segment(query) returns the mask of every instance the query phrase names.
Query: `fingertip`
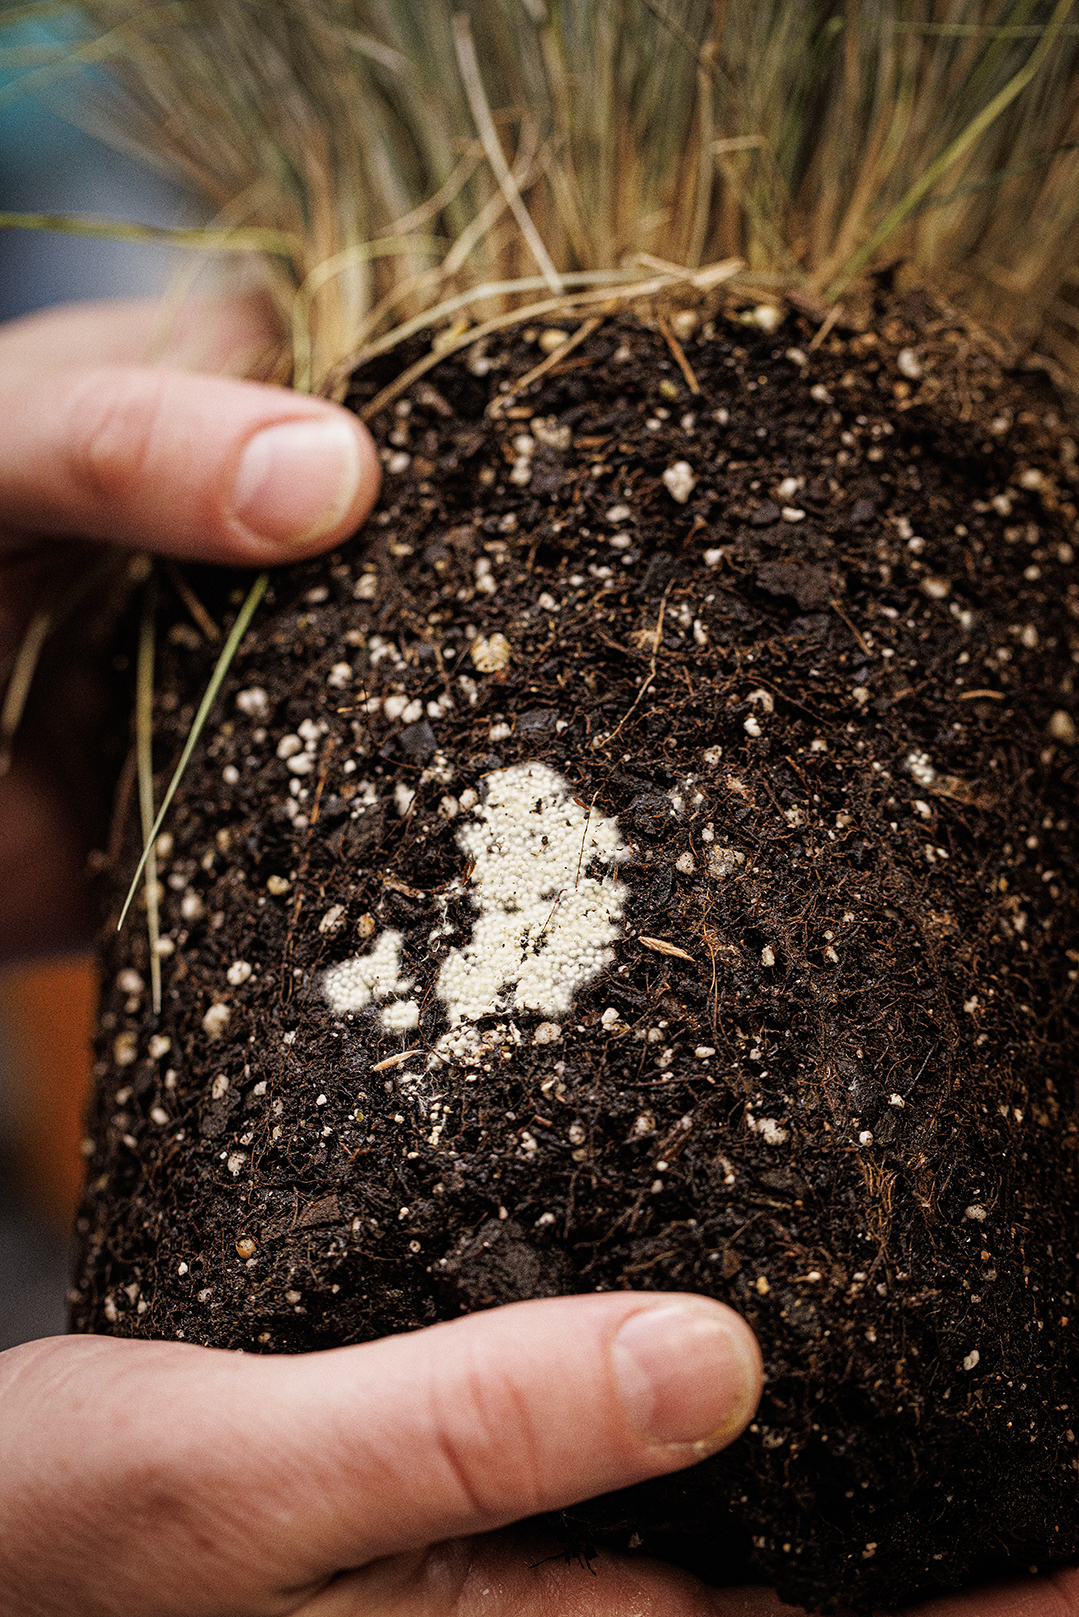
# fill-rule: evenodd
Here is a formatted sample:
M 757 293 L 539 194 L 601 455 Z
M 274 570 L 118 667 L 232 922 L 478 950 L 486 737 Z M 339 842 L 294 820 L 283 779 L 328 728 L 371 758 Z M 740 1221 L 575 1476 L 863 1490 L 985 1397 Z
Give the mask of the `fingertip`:
M 319 552 L 356 529 L 368 515 L 379 490 L 380 468 L 374 444 L 365 427 L 345 410 L 329 405 L 317 415 L 262 426 L 240 447 L 227 516 L 242 540 L 252 541 L 267 550 L 266 560 L 289 560 Z
M 751 1330 L 733 1310 L 707 1297 L 689 1293 L 670 1298 L 632 1314 L 620 1327 L 611 1346 L 611 1357 L 620 1396 L 629 1425 L 650 1449 L 671 1451 L 671 1462 L 686 1463 L 685 1449 L 696 1459 L 726 1446 L 745 1428 L 754 1413 L 762 1390 L 763 1368 L 759 1347 Z

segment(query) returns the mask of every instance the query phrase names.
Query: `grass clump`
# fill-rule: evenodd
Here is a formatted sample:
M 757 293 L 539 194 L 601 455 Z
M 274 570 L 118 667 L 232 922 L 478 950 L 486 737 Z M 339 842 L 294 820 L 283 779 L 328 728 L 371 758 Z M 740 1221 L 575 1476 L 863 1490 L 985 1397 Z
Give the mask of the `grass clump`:
M 73 71 L 102 119 L 209 204 L 217 227 L 275 232 L 264 274 L 280 309 L 285 352 L 304 386 L 327 389 L 372 338 L 470 288 L 538 278 L 554 294 L 582 271 L 622 281 L 647 271 L 642 254 L 690 270 L 737 256 L 756 281 L 849 301 L 858 275 L 897 257 L 1025 348 L 1036 342 L 1067 368 L 1079 370 L 1073 273 L 1079 249 L 1079 17 L 1072 0 L 962 0 L 946 14 L 928 0 L 891 0 L 881 5 L 693 0 L 437 0 L 419 9 L 403 0 L 181 0 L 168 6 L 89 0 L 59 12 L 73 38 L 52 62 L 25 66 L 16 86 L 70 98 Z M 501 291 L 468 311 L 480 318 L 507 303 Z M 109 62 L 110 89 L 85 70 Z

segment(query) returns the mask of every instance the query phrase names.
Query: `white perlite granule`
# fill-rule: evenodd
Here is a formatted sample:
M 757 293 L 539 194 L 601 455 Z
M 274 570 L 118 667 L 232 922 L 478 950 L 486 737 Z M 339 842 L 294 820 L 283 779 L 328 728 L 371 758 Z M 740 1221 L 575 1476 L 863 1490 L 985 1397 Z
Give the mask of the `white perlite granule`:
M 568 782 L 544 764 L 533 763 L 508 767 L 485 778 L 485 796 L 457 837 L 458 847 L 472 862 L 469 891 L 477 915 L 469 941 L 446 956 L 434 987 L 452 1029 L 489 1015 L 532 1010 L 554 1019 L 569 1012 L 578 989 L 612 960 L 611 945 L 618 939 L 626 890 L 612 872 L 632 851 L 621 839 L 616 820 L 575 800 Z M 374 1000 L 405 994 L 413 980 L 399 980 L 401 934 L 384 932 L 369 954 L 352 959 L 326 973 L 324 989 L 332 1008 L 339 1013 L 363 1009 Z M 386 1031 L 402 1031 L 405 1007 L 388 1005 L 381 1014 Z M 600 875 L 588 873 L 596 860 L 606 869 Z M 416 1026 L 411 1001 L 406 1025 Z

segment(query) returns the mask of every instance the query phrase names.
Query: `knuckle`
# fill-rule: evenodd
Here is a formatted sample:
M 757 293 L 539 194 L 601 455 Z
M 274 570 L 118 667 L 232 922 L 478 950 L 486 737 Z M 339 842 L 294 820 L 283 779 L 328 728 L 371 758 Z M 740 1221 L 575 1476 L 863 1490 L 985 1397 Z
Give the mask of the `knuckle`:
M 533 1412 L 526 1397 L 507 1372 L 488 1363 L 476 1363 L 465 1377 L 456 1377 L 452 1386 L 445 1388 L 436 1406 L 439 1450 L 454 1485 L 471 1516 L 504 1520 L 507 1501 L 513 1501 L 516 1514 L 528 1515 L 543 1508 L 544 1498 L 540 1445 Z
M 145 476 L 159 439 L 166 408 L 167 379 L 142 373 L 136 381 L 127 371 L 102 369 L 90 373 L 82 379 L 73 396 L 68 472 L 77 489 L 102 505 L 122 504 L 138 487 Z

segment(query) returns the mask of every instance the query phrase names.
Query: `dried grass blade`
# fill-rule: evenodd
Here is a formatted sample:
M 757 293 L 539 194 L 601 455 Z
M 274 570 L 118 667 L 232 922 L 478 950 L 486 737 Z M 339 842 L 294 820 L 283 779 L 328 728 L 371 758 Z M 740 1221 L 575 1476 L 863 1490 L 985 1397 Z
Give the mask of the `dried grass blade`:
M 144 590 L 140 624 L 136 673 L 136 755 L 141 829 L 143 838 L 148 847 L 144 875 L 153 1013 L 159 1015 L 161 1007 L 161 968 L 158 944 L 160 933 L 156 848 L 151 836 L 154 820 L 153 765 L 153 690 L 155 651 L 156 583 L 151 575 Z
M 515 180 L 505 159 L 483 87 L 468 14 L 457 12 L 452 21 L 454 43 L 461 75 L 477 130 L 497 181 L 516 220 L 551 291 L 557 295 L 563 291 L 562 280 L 526 208 Z
M 131 557 L 111 545 L 101 552 L 96 561 L 77 577 L 69 590 L 50 606 L 42 608 L 32 616 L 13 660 L 0 712 L 0 777 L 7 773 L 11 764 L 13 742 L 19 727 L 44 645 L 52 633 L 63 624 L 95 586 L 117 568 L 118 562 L 128 563 Z
M 228 252 L 256 252 L 292 260 L 302 252 L 302 243 L 298 237 L 286 232 L 263 228 L 216 229 L 212 227 L 158 226 L 127 221 L 57 214 L 42 214 L 0 211 L 0 229 L 20 229 L 60 233 L 71 236 L 156 243 L 169 246 Z
M 269 582 L 269 575 L 263 571 L 256 579 L 242 605 L 218 659 L 188 734 L 179 760 L 149 834 L 144 839 L 144 847 L 125 900 L 117 925 L 117 931 L 122 928 L 139 882 L 168 809 L 182 778 L 218 692 Z
M 19 727 L 43 647 L 54 625 L 54 615 L 50 609 L 43 609 L 34 614 L 24 634 L 16 654 L 0 711 L 0 777 L 7 774 L 11 765 L 14 739 Z
M 1059 0 L 1040 40 L 1025 64 L 928 167 L 908 190 L 904 197 L 886 215 L 864 244 L 850 257 L 823 295 L 830 300 L 838 296 L 846 285 L 868 264 L 877 250 L 907 218 L 952 164 L 969 151 L 976 142 L 1037 74 L 1066 17 L 1073 7 L 1074 0 Z

